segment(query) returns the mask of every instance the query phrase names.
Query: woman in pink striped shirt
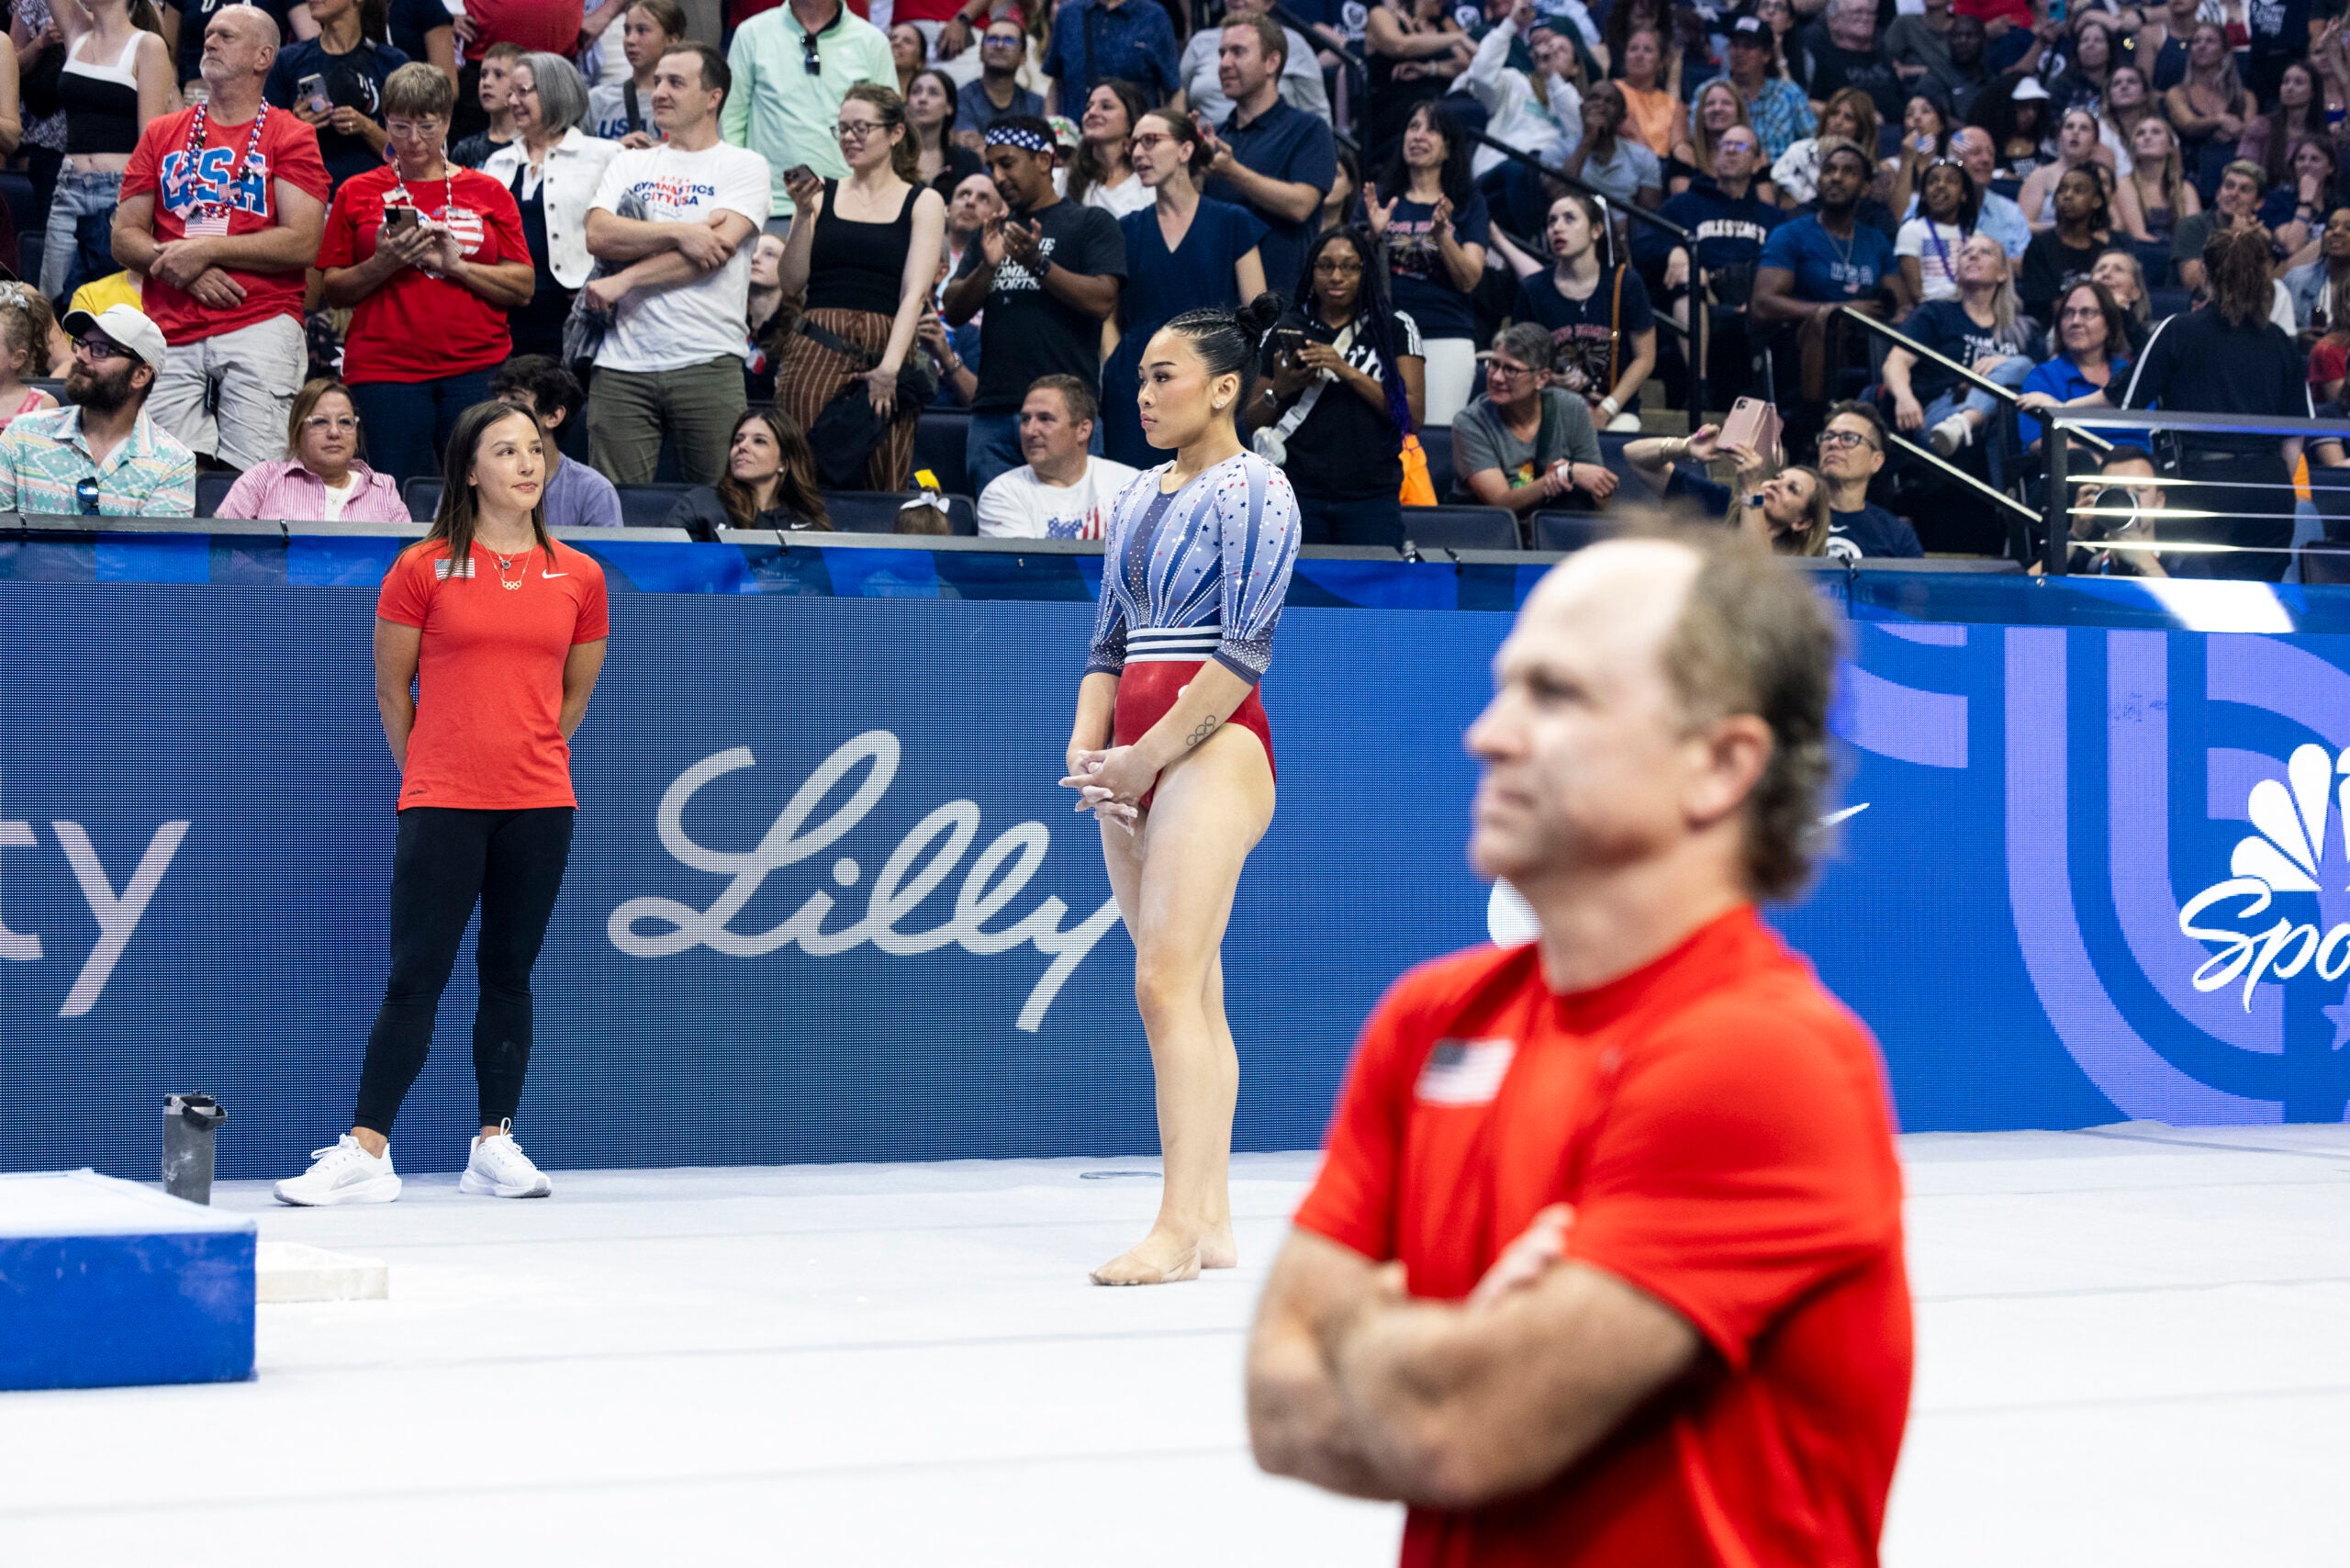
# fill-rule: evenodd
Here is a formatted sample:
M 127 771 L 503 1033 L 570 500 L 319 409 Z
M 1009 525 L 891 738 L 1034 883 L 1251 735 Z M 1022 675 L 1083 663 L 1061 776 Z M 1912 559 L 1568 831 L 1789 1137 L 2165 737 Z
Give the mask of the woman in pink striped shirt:
M 338 381 L 322 378 L 308 382 L 296 396 L 289 421 L 287 457 L 250 469 L 239 477 L 214 515 L 222 518 L 292 521 L 408 522 L 412 520 L 392 476 L 373 471 L 363 460 L 364 432 L 347 388 Z

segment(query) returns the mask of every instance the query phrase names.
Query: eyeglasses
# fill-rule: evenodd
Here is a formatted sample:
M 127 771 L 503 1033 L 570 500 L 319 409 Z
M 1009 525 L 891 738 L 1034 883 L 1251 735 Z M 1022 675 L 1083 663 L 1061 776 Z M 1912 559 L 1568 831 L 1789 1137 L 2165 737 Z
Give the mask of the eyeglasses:
M 1867 446 L 1874 450 L 1877 444 L 1863 432 L 1850 431 L 1829 431 L 1821 433 L 1818 443 L 1823 451 L 1855 446 Z
M 1530 375 L 1536 373 L 1531 367 L 1495 360 L 1488 362 L 1488 378 L 1509 378 Z
M 1130 152 L 1151 153 L 1158 145 L 1173 143 L 1176 138 L 1154 133 L 1147 135 L 1139 135 L 1129 139 Z
M 836 139 L 845 141 L 856 141 L 860 143 L 882 129 L 878 122 L 839 122 L 834 129 Z
M 321 433 L 330 431 L 345 433 L 354 432 L 359 429 L 361 420 L 355 416 L 326 416 L 315 414 L 305 419 L 302 427 L 306 431 Z
M 1336 258 L 1325 257 L 1316 261 L 1313 268 L 1315 274 L 1335 276 L 1361 275 L 1364 269 L 1360 261 L 1350 258 Z
M 73 340 L 72 346 L 76 353 L 92 361 L 102 363 L 109 359 L 132 357 L 129 352 L 103 338 L 84 337 Z
M 988 34 L 981 39 L 982 47 L 1019 48 L 1024 40 L 1023 36 L 1018 34 L 1003 35 Z
M 85 476 L 76 482 L 75 494 L 79 515 L 95 516 L 100 514 L 100 494 L 98 483 L 95 476 Z
M 811 32 L 803 31 L 802 40 L 803 55 L 803 69 L 806 74 L 812 76 L 821 74 L 822 70 L 817 34 Z
M 437 138 L 444 132 L 446 121 L 437 117 L 420 119 L 391 118 L 385 122 L 387 134 L 406 140 L 420 138 L 429 139 Z

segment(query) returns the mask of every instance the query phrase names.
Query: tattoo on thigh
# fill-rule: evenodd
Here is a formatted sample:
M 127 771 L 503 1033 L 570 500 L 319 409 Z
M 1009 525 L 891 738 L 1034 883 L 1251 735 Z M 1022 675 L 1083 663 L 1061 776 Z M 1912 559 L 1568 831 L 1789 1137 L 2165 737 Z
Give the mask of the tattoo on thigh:
M 1187 748 L 1195 747 L 1203 742 L 1220 723 L 1219 720 L 1214 717 L 1209 717 L 1202 721 L 1187 737 L 1186 743 Z

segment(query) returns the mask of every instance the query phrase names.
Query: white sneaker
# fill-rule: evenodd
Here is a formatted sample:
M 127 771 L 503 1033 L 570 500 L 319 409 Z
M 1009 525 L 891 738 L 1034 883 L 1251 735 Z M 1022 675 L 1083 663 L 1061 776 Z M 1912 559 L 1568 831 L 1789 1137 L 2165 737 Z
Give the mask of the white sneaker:
M 502 1136 L 476 1137 L 473 1143 L 467 1166 L 459 1182 L 461 1193 L 506 1198 L 537 1198 L 551 1195 L 552 1182 L 521 1150 L 509 1131 Z M 509 1121 L 499 1124 L 510 1130 Z
M 371 1155 L 348 1133 L 333 1146 L 313 1151 L 314 1164 L 301 1176 L 275 1182 L 273 1193 L 281 1203 L 299 1206 L 326 1206 L 349 1204 L 394 1202 L 400 1194 L 402 1182 L 395 1171 L 387 1148 L 382 1156 Z
M 1930 442 L 1938 454 L 1946 459 L 1972 442 L 1974 424 L 1962 413 L 1954 413 L 1934 426 L 1930 433 Z

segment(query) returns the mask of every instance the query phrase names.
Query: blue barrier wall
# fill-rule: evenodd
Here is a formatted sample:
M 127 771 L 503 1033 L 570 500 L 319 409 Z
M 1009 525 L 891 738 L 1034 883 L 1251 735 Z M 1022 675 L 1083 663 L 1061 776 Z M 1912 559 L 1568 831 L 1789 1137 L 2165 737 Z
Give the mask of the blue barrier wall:
M 709 545 L 666 556 L 615 547 L 612 655 L 576 752 L 582 814 L 572 868 L 539 973 L 539 1046 L 521 1121 L 534 1156 L 552 1167 L 1145 1152 L 1155 1146 L 1147 1060 L 1093 833 L 1056 784 L 1098 562 L 1066 556 L 1027 599 L 1006 566 L 910 552 L 800 551 L 789 572 Z M 1814 893 L 1778 921 L 1885 1042 L 1903 1126 L 1913 1130 L 2343 1117 L 2350 923 L 2342 808 L 2350 808 L 2350 646 L 2344 604 L 2322 598 L 2155 599 L 2124 586 L 1919 579 L 1830 583 L 1856 617 L 1840 726 L 1851 743 L 1841 848 Z M 394 788 L 371 697 L 371 569 L 339 540 L 316 575 L 200 540 L 134 546 L 111 569 L 96 552 L 0 551 L 0 1169 L 77 1165 L 151 1176 L 162 1094 L 206 1087 L 229 1103 L 223 1174 L 284 1174 L 343 1127 L 382 974 Z M 1245 1071 L 1237 1141 L 1254 1149 L 1313 1145 L 1361 1016 L 1401 968 L 1508 927 L 1460 853 L 1472 774 L 1459 737 L 1488 689 L 1487 663 L 1532 572 L 1319 562 L 1299 582 L 1265 689 L 1281 770 L 1280 815 L 1243 883 L 1225 955 Z M 470 948 L 399 1133 L 405 1165 L 453 1170 L 472 1128 Z M 2217 622 L 2277 627 L 2274 636 L 2182 630 Z

